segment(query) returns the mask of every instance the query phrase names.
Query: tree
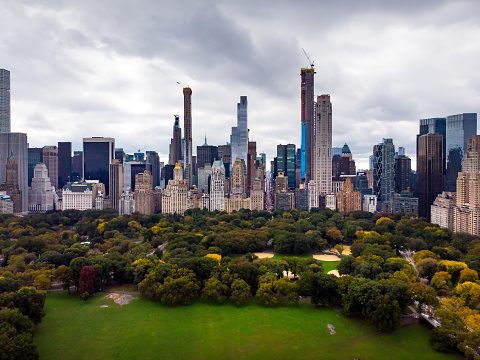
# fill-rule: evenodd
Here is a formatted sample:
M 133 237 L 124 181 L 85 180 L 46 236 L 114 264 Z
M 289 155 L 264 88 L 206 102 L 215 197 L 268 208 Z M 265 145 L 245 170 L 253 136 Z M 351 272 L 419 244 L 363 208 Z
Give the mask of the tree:
M 231 298 L 237 305 L 241 305 L 245 303 L 250 295 L 250 291 L 251 289 L 249 285 L 242 279 L 238 279 L 234 280 L 231 286 Z
M 413 300 L 419 302 L 419 308 L 422 308 L 423 305 L 432 306 L 438 306 L 438 300 L 436 297 L 435 290 L 431 287 L 419 282 L 411 284 L 411 287 L 413 296 Z
M 38 288 L 38 287 L 42 290 L 46 290 L 50 287 L 51 281 L 45 274 L 40 274 L 42 275 L 38 275 L 35 279 L 33 285 Z
M 299 282 L 299 285 L 301 290 L 301 294 L 307 296 L 311 296 L 311 301 L 315 306 L 322 305 L 328 305 L 333 302 L 337 300 L 338 296 L 336 277 L 334 275 L 330 275 L 322 273 L 305 272 Z
M 206 281 L 204 287 L 202 294 L 202 298 L 210 300 L 218 303 L 222 303 L 227 297 L 229 290 L 228 286 L 222 283 L 221 281 L 214 277 L 212 277 Z
M 474 282 L 478 280 L 479 280 L 478 272 L 474 270 L 466 268 L 460 271 L 459 284 L 469 281 L 467 282 Z
M 189 305 L 194 301 L 200 288 L 194 274 L 191 270 L 183 268 L 178 268 L 178 266 L 174 265 L 169 274 L 165 279 L 164 283 L 158 286 L 158 291 L 157 295 L 162 303 L 170 305 Z
M 451 281 L 450 281 L 452 277 L 449 273 L 444 271 L 440 271 L 440 272 L 435 273 L 430 283 L 431 286 L 439 293 L 445 294 L 449 292 L 451 285 Z
M 16 308 L 24 315 L 25 315 L 36 324 L 40 323 L 42 318 L 45 314 L 43 309 L 46 298 L 46 291 L 38 291 L 31 287 L 24 287 L 13 293 L 6 293 L 0 294 L 0 307 Z
M 344 250 L 344 248 L 342 244 L 336 244 L 334 247 L 334 249 L 340 254 L 338 255 L 342 255 L 342 254 Z
M 60 265 L 55 271 L 55 276 L 58 280 L 62 282 L 62 288 L 67 290 L 69 295 L 70 293 L 70 286 L 72 282 L 73 276 L 73 274 L 72 269 L 64 265 Z
M 89 266 L 84 266 L 80 272 L 79 281 L 79 289 L 80 293 L 88 292 L 91 296 L 95 291 L 95 270 L 93 267 Z
M 11 360 L 22 359 L 31 360 L 38 359 L 38 355 L 33 340 L 34 325 L 31 320 L 17 309 L 1 308 L 0 311 L 0 359 L 5 360 Z
M 78 292 L 79 286 L 80 272 L 86 264 L 86 259 L 83 257 L 78 257 L 71 260 L 70 265 L 71 271 L 72 269 L 73 280 L 77 290 Z

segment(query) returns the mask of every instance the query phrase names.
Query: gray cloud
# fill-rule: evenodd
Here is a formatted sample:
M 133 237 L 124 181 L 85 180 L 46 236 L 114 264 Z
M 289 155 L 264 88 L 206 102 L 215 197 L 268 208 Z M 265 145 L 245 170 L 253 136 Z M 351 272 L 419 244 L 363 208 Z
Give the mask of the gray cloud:
M 72 141 L 75 149 L 80 149 L 82 137 L 111 136 L 116 138 L 116 145 L 130 151 L 135 147 L 146 147 L 160 152 L 162 159 L 167 160 L 174 113 L 183 111 L 181 87 L 176 82 L 190 85 L 193 90 L 193 122 L 194 146 L 203 144 L 206 131 L 209 144 L 222 144 L 229 140 L 230 131 L 236 120 L 236 105 L 241 95 L 248 95 L 250 135 L 257 143 L 257 152 L 266 152 L 269 160 L 275 156 L 276 143 L 300 143 L 300 68 L 308 65 L 301 48 L 305 48 L 316 65 L 316 94 L 331 93 L 334 112 L 333 116 L 334 146 L 340 146 L 347 141 L 360 168 L 366 166 L 373 145 L 391 136 L 396 146 L 405 146 L 409 155 L 414 156 L 418 119 L 464 112 L 479 112 L 480 74 L 478 69 L 480 4 L 475 1 L 339 1 L 307 1 L 300 4 L 289 1 L 262 2 L 247 0 L 240 2 L 219 1 L 207 2 L 191 1 L 173 2 L 146 0 L 135 2 L 121 0 L 77 2 L 65 0 L 41 3 L 34 1 L 3 1 L 0 28 L 0 67 L 12 70 L 12 131 L 27 131 L 31 146 L 41 146 L 59 141 Z

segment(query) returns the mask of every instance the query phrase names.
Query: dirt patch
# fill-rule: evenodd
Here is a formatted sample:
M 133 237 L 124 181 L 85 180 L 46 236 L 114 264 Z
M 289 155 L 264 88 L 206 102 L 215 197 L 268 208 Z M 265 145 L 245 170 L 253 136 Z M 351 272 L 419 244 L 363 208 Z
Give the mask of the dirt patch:
M 341 259 L 336 255 L 313 255 L 313 258 L 317 260 L 324 261 L 340 261 Z
M 98 307 L 104 308 L 107 308 L 109 306 L 107 305 L 102 305 Z
M 351 249 L 349 245 L 343 245 L 343 250 L 342 255 L 351 255 Z M 333 248 L 332 250 L 337 253 L 339 253 Z
M 253 254 L 255 255 L 260 259 L 267 258 L 271 258 L 276 254 L 272 253 L 262 253 L 258 252 Z
M 139 299 L 136 297 L 132 297 L 132 295 L 126 294 L 110 293 L 103 298 L 107 299 L 114 300 L 115 303 L 121 305 L 121 306 L 129 304 L 133 299 Z
M 331 335 L 335 334 L 336 333 L 335 328 L 333 325 L 329 324 L 327 324 L 327 326 L 329 330 Z
M 337 276 L 335 277 L 340 277 L 340 275 L 338 271 L 339 270 L 332 270 L 330 271 L 326 274 L 331 274 Z

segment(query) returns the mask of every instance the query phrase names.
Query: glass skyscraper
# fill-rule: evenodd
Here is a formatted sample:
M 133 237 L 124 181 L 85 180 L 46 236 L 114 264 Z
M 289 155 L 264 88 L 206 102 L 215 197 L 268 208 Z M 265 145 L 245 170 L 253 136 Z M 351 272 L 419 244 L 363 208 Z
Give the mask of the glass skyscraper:
M 237 105 L 237 126 L 232 128 L 232 132 L 230 140 L 231 146 L 231 164 L 235 163 L 237 157 L 247 162 L 248 148 L 248 137 L 247 114 L 247 96 L 241 96 L 240 101 Z
M 462 167 L 463 155 L 467 148 L 467 140 L 477 133 L 477 113 L 464 113 L 455 115 L 447 116 L 446 121 L 446 148 L 444 151 L 444 155 L 446 149 L 446 191 L 456 191 L 456 181 L 458 173 L 462 171 Z
M 11 116 L 10 93 L 10 72 L 4 69 L 0 69 L 0 132 L 11 132 Z
M 109 176 L 111 160 L 113 160 L 115 153 L 115 140 L 112 138 L 95 137 L 91 138 L 83 138 L 83 180 L 98 180 L 105 185 L 106 194 L 109 195 Z

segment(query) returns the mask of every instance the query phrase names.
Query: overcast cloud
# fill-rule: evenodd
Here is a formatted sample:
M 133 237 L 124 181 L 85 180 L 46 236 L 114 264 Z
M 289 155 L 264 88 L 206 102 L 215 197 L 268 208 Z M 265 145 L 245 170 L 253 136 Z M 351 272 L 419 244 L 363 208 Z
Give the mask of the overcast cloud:
M 192 87 L 193 129 L 194 153 L 197 145 L 203 145 L 205 132 L 210 145 L 226 144 L 236 120 L 236 104 L 242 95 L 248 95 L 250 138 L 257 142 L 257 152 L 266 152 L 269 162 L 276 154 L 276 144 L 300 143 L 300 68 L 309 65 L 301 48 L 306 50 L 316 67 L 315 91 L 317 95 L 329 93 L 333 104 L 333 145 L 338 146 L 348 143 L 359 168 L 365 168 L 374 144 L 391 137 L 396 147 L 404 146 L 408 155 L 415 158 L 415 142 L 419 119 L 480 110 L 480 2 L 476 1 L 288 1 L 168 1 L 145 0 L 22 1 L 0 0 L 0 68 L 11 70 L 12 131 L 27 133 L 30 146 L 54 145 L 59 141 L 72 141 L 74 150 L 80 150 L 83 137 L 100 136 L 115 137 L 117 146 L 132 154 L 134 148 L 159 151 L 162 161 L 168 161 L 168 148 L 172 132 L 174 114 L 179 112 L 183 128 L 183 99 L 181 83 Z

